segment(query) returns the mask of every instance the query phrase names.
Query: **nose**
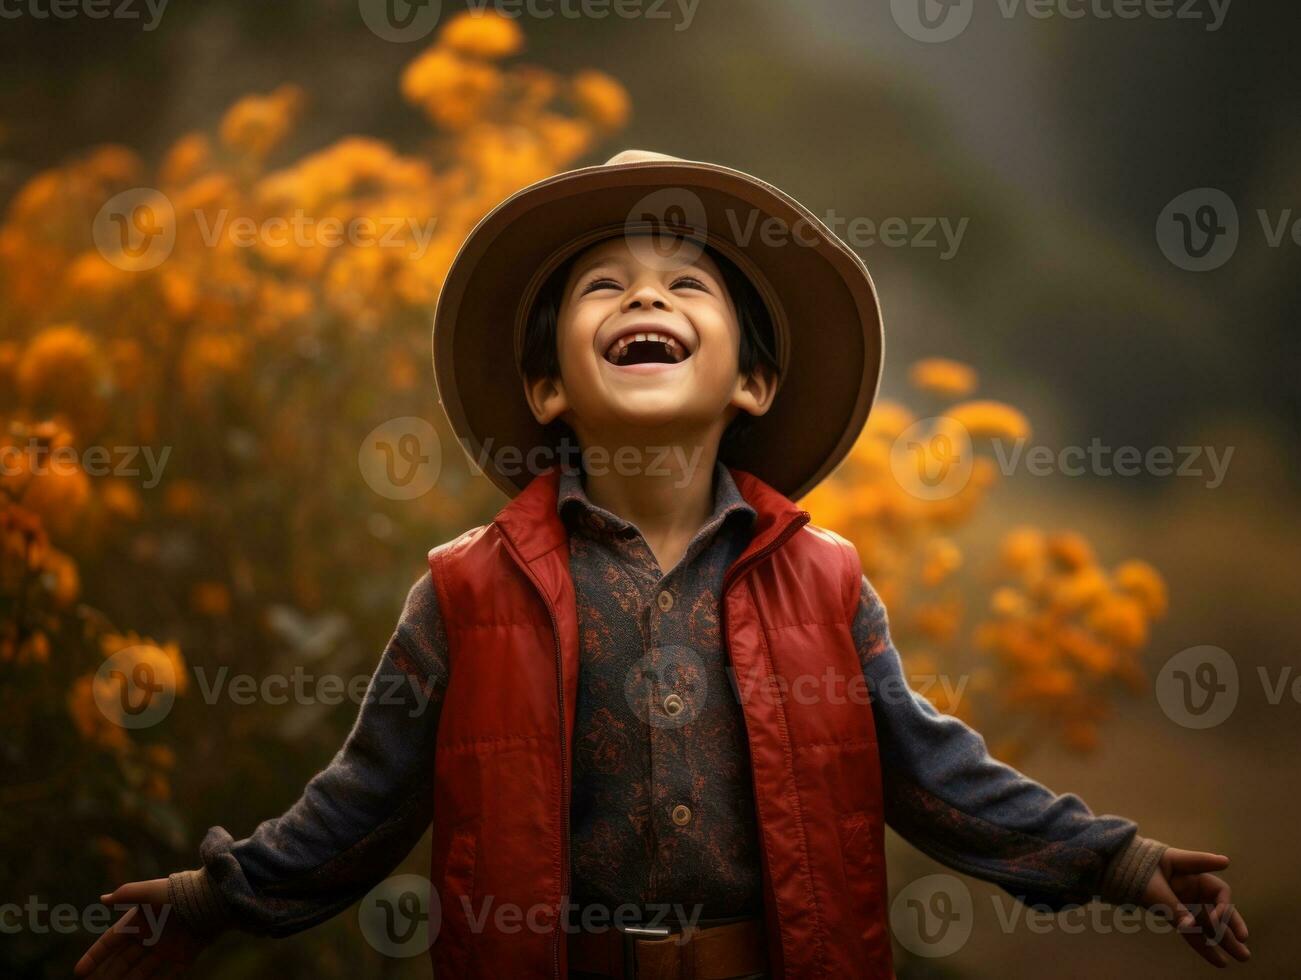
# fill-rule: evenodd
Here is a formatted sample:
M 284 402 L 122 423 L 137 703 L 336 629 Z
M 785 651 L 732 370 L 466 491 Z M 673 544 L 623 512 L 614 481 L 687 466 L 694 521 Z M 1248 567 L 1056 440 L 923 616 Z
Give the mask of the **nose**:
M 625 295 L 621 308 L 623 312 L 642 309 L 651 309 L 663 311 L 668 311 L 672 309 L 671 296 L 656 283 L 648 279 L 644 279 L 634 284 Z

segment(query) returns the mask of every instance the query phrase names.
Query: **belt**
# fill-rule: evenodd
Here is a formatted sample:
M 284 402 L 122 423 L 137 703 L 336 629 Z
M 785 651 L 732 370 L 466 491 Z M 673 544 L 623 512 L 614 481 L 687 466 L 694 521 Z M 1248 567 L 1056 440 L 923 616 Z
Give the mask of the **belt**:
M 578 932 L 570 935 L 568 941 L 569 970 L 619 980 L 729 980 L 733 978 L 767 976 L 766 947 L 762 919 L 753 918 L 716 926 L 688 926 L 678 933 L 665 926 L 619 925 L 600 932 Z

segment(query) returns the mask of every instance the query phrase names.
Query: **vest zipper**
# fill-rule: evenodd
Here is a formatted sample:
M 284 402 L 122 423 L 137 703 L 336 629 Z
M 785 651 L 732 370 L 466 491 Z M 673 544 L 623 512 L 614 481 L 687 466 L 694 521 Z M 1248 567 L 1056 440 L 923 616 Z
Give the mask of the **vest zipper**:
M 728 622 L 726 598 L 735 582 L 747 571 L 782 546 L 786 541 L 811 520 L 811 514 L 802 510 L 771 542 L 753 554 L 741 564 L 729 569 L 725 576 L 720 598 L 720 638 L 723 650 L 730 661 L 730 646 L 728 638 Z M 758 832 L 762 843 L 763 832 L 761 811 L 756 798 L 755 815 Z M 749 721 L 742 710 L 742 720 L 746 733 L 748 754 L 749 730 Z M 780 945 L 781 940 L 779 936 L 770 938 L 770 943 L 774 939 Z M 758 787 L 757 782 L 752 789 L 757 797 Z
M 563 655 L 559 633 L 558 621 L 551 602 L 530 566 L 524 561 L 506 534 L 500 535 L 512 557 L 531 581 L 543 602 L 551 622 L 555 651 L 555 668 L 559 709 L 559 723 L 560 761 L 562 781 L 562 833 L 561 844 L 563 857 L 562 864 L 562 893 L 558 916 L 563 913 L 569 887 L 570 871 L 569 849 L 570 821 L 569 763 L 567 741 L 563 669 Z M 565 933 L 562 923 L 558 922 L 552 946 L 553 958 L 553 974 L 556 980 L 561 980 L 560 963 L 560 942 Z
M 791 520 L 776 538 L 746 559 L 744 563 L 733 567 L 726 572 L 721 595 L 725 597 L 734 583 L 743 573 L 783 545 L 794 533 L 810 522 L 811 516 L 808 512 L 802 511 Z

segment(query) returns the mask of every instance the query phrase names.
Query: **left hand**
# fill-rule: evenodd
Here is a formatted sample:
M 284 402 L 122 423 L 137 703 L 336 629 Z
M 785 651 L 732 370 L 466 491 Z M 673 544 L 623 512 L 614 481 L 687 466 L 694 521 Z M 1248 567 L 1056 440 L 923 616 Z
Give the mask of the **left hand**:
M 1241 914 L 1230 902 L 1230 885 L 1210 872 L 1223 870 L 1230 862 L 1226 856 L 1169 847 L 1165 852 L 1147 884 L 1141 900 L 1142 904 L 1168 916 L 1188 944 L 1212 965 L 1223 969 L 1230 962 L 1224 951 L 1242 963 L 1251 957 L 1245 943 L 1249 933 Z

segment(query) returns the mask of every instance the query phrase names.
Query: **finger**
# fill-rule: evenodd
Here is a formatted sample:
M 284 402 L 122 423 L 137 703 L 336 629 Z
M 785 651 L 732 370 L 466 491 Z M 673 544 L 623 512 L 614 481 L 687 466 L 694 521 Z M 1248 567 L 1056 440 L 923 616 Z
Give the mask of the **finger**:
M 167 878 L 132 882 L 121 885 L 112 894 L 105 896 L 101 896 L 101 900 L 111 904 L 157 903 L 166 899 Z
M 1205 852 L 1193 851 L 1171 848 L 1166 851 L 1164 856 L 1174 874 L 1191 874 L 1218 871 L 1227 868 L 1230 862 L 1228 856 Z
M 1214 930 L 1210 922 L 1210 906 L 1202 906 L 1197 915 L 1199 931 L 1188 935 L 1189 942 L 1210 962 L 1220 968 L 1226 967 L 1229 961 L 1228 957 L 1215 940 L 1214 935 Z
M 1207 918 L 1211 920 L 1210 934 L 1212 942 L 1227 951 L 1233 958 L 1244 962 L 1250 958 L 1250 951 L 1234 928 L 1235 919 L 1241 923 L 1241 918 L 1229 900 L 1229 888 L 1225 884 L 1222 890 L 1215 895 L 1216 906 L 1208 909 Z
M 136 922 L 139 912 L 139 906 L 133 906 L 110 927 L 99 939 L 87 955 L 94 955 L 95 962 L 93 972 L 89 975 L 95 980 L 109 980 L 120 972 L 120 962 L 123 956 L 131 950 L 137 931 Z
M 1251 956 L 1249 949 L 1231 930 L 1226 928 L 1218 940 L 1219 947 L 1225 951 L 1236 960 L 1240 962 L 1247 962 Z
M 114 936 L 110 930 L 106 930 L 87 950 L 78 961 L 74 968 L 74 976 L 81 978 L 97 976 L 97 970 L 114 955 L 115 948 L 110 937 Z
M 1238 909 L 1233 907 L 1230 922 L 1230 928 L 1235 936 L 1241 941 L 1245 943 L 1248 938 L 1248 930 L 1244 920 Z
M 1209 916 L 1214 933 L 1218 936 L 1224 930 L 1222 924 L 1230 913 L 1231 907 L 1230 903 L 1231 889 L 1229 885 L 1221 879 L 1213 876 L 1206 876 L 1212 889 L 1212 896 L 1210 900 L 1213 904 L 1209 911 Z

